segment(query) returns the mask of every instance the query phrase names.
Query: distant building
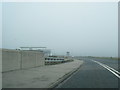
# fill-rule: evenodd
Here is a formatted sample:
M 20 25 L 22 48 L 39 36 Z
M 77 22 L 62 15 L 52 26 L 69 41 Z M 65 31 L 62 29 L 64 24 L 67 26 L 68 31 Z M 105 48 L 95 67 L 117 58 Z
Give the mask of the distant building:
M 23 50 L 36 51 L 43 52 L 45 56 L 47 56 L 51 55 L 51 50 L 50 49 L 46 49 L 46 47 L 20 47 L 22 51 Z
M 66 56 L 70 56 L 70 52 L 66 52 Z

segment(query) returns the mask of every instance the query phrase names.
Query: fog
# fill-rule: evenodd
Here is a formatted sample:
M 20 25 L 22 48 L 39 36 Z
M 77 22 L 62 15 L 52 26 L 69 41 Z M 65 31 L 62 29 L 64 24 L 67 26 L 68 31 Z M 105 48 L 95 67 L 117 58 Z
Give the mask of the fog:
M 3 3 L 2 8 L 2 48 L 15 49 L 24 46 L 40 47 L 44 47 L 44 46 L 51 50 L 53 54 L 61 55 L 65 55 L 67 51 L 69 51 L 71 55 L 90 56 L 118 56 L 118 8 L 117 3 L 104 3 L 106 2 L 100 3 L 91 2 L 83 3 L 64 3 L 44 3 L 40 2 L 35 3 L 31 2 L 23 3 L 24 2 L 18 3 L 12 3 L 6 2 L 8 3 Z

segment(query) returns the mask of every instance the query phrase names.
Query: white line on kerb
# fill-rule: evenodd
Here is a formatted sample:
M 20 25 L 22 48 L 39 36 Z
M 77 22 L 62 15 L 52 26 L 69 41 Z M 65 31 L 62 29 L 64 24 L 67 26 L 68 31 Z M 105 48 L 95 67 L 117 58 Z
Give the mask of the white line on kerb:
M 120 72 L 119 72 L 116 70 L 106 65 L 94 60 L 91 61 L 98 63 L 96 64 L 98 64 L 102 66 L 108 70 L 112 73 L 119 78 L 120 78 L 120 76 L 117 74 L 120 74 Z

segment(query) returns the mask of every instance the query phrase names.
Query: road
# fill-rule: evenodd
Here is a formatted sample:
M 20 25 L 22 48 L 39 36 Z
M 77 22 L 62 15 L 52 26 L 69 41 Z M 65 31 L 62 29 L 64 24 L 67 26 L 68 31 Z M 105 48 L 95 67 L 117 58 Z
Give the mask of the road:
M 116 60 L 108 59 L 104 59 L 88 58 L 79 58 L 85 61 L 84 62 L 84 63 L 80 69 L 75 73 L 71 76 L 56 87 L 57 88 L 118 88 L 118 80 L 120 77 L 118 73 L 115 71 L 118 71 L 118 61 Z

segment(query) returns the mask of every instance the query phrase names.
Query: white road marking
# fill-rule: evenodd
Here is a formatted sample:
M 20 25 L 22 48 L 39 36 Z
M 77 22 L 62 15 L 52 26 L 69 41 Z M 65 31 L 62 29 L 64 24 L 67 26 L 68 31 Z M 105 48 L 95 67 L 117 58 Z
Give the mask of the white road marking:
M 96 64 L 98 64 L 102 66 L 112 73 L 119 78 L 120 78 L 120 76 L 117 74 L 120 74 L 120 72 L 119 72 L 116 70 L 106 65 L 94 60 L 91 61 L 98 63 Z
M 105 66 L 117 73 L 120 74 L 120 72 L 119 72 L 116 70 L 106 65 Z

